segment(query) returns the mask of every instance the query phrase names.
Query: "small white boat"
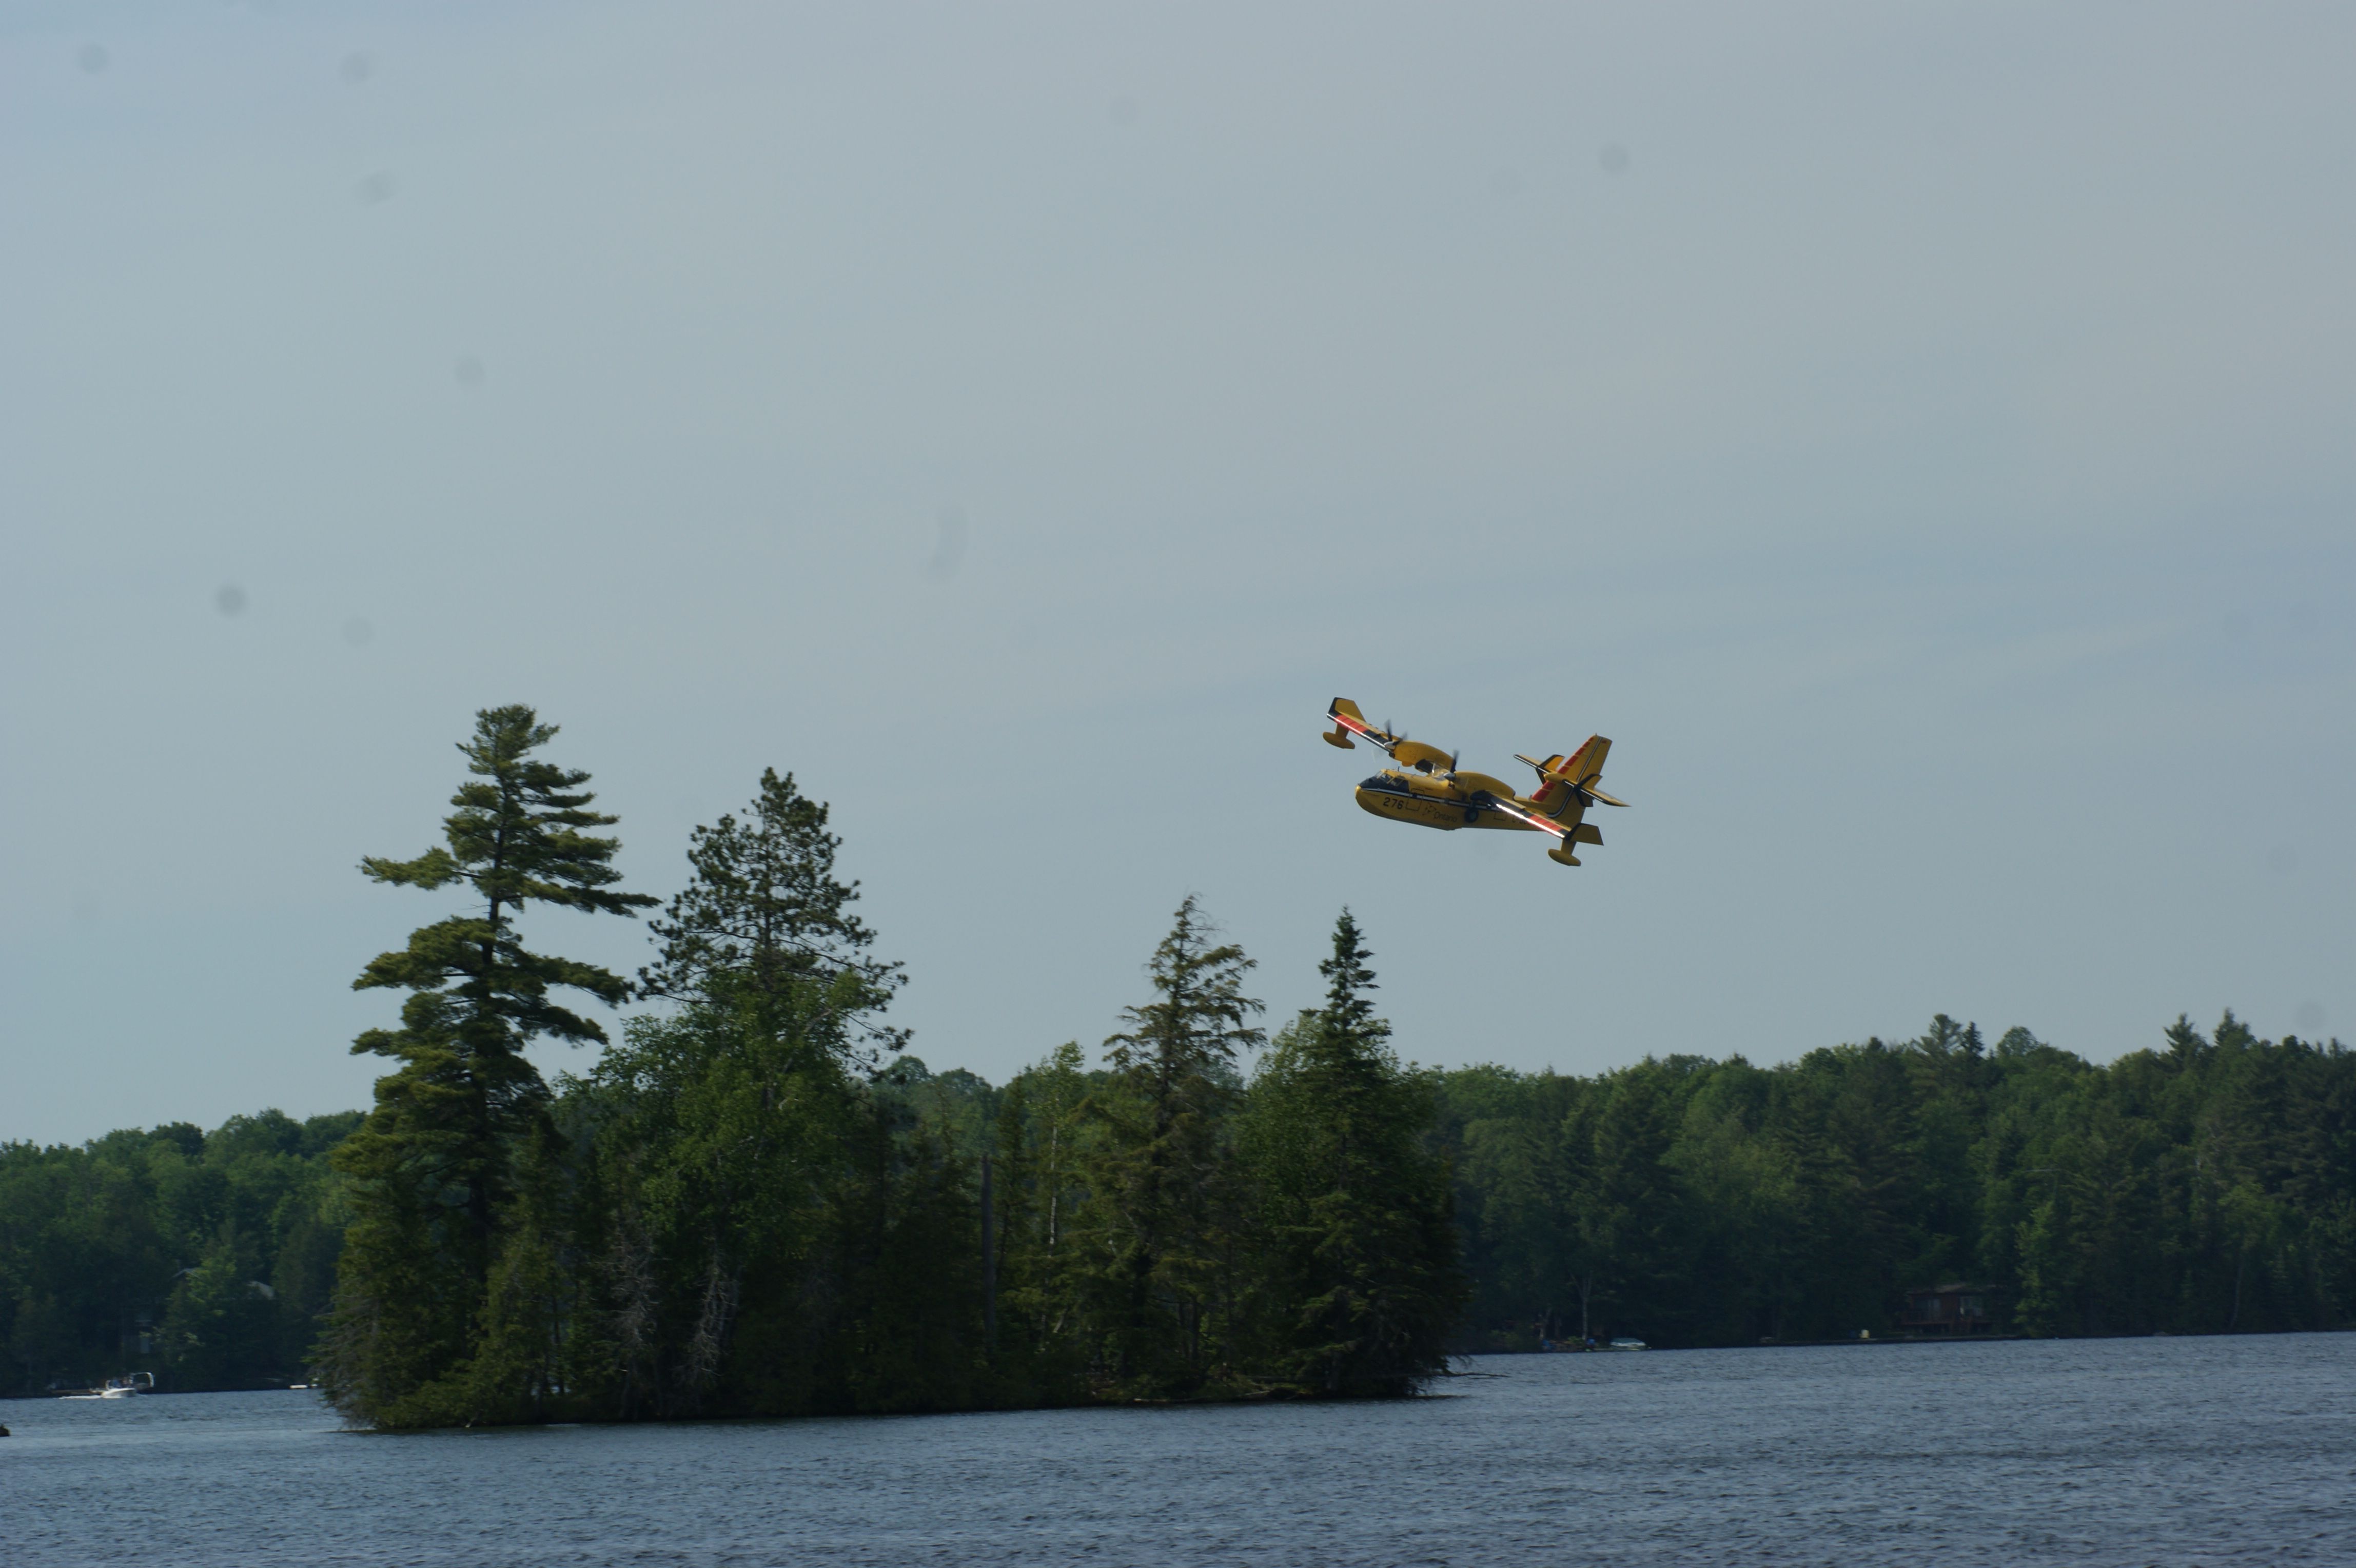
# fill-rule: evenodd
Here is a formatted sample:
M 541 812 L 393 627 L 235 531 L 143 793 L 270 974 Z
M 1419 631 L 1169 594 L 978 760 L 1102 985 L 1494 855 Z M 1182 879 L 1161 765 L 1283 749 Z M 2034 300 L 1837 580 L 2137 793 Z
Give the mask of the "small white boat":
M 1644 1350 L 1648 1348 L 1645 1342 L 1640 1338 L 1622 1337 L 1611 1339 L 1608 1348 L 1612 1350 L 1623 1351 L 1632 1350 Z
M 144 1371 L 132 1373 L 126 1377 L 109 1379 L 102 1389 L 59 1396 L 67 1400 L 119 1400 L 152 1392 L 155 1385 L 152 1374 Z

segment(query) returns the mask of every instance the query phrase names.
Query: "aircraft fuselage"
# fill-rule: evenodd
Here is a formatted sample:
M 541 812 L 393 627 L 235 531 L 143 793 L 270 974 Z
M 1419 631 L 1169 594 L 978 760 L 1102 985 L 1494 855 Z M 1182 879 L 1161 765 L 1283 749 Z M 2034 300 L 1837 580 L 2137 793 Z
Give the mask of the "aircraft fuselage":
M 1365 780 L 1355 790 L 1356 802 L 1366 811 L 1387 820 L 1448 831 L 1470 827 L 1537 832 L 1530 824 L 1489 805 L 1494 798 L 1523 804 L 1504 782 L 1481 775 L 1461 772 L 1436 778 L 1411 769 L 1390 769 Z

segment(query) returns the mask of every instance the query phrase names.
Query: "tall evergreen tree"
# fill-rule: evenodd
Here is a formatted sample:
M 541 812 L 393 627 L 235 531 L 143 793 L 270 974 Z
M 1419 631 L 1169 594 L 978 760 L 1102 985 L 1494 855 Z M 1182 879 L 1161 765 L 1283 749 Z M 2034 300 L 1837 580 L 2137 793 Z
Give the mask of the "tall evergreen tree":
M 1105 1042 L 1115 1081 L 1094 1101 L 1102 1130 L 1093 1150 L 1095 1320 L 1102 1330 L 1102 1371 L 1119 1388 L 1148 1394 L 1185 1393 L 1201 1387 L 1226 1351 L 1233 1317 L 1234 1169 L 1226 1121 L 1239 1086 L 1236 1054 L 1264 1043 L 1264 1033 L 1246 1022 L 1264 1008 L 1240 988 L 1254 962 L 1235 944 L 1218 944 L 1190 894 L 1148 965 L 1155 1000 L 1123 1011 L 1130 1028 Z
M 883 1152 L 873 1199 L 884 1214 L 899 1175 L 886 1108 L 862 1092 L 851 1069 L 905 1040 L 876 1019 L 900 983 L 900 966 L 868 956 L 875 935 L 849 910 L 859 891 L 834 872 L 840 839 L 828 831 L 828 809 L 769 769 L 744 820 L 730 815 L 691 832 L 689 884 L 650 926 L 659 957 L 640 972 L 640 990 L 683 1004 L 676 1016 L 632 1019 L 625 1046 L 607 1052 L 588 1086 L 599 1100 L 606 1180 L 616 1202 L 611 1247 L 626 1373 L 624 1403 L 666 1414 L 729 1409 L 728 1391 L 762 1389 L 786 1405 L 819 1397 L 814 1348 L 828 1329 L 818 1301 L 841 1294 L 846 1276 L 825 1258 L 831 1180 L 853 1148 Z M 747 1322 L 767 1345 L 755 1365 L 731 1362 Z
M 533 904 L 625 916 L 657 900 L 615 890 L 617 840 L 587 832 L 618 820 L 589 810 L 588 773 L 557 767 L 532 755 L 558 733 L 524 705 L 481 710 L 472 736 L 459 746 L 471 776 L 453 796 L 443 843 L 409 861 L 369 856 L 361 868 L 374 882 L 434 890 L 463 884 L 476 907 L 416 929 L 405 948 L 372 959 L 353 985 L 408 990 L 400 1028 L 365 1031 L 352 1050 L 391 1057 L 400 1066 L 378 1082 L 376 1109 L 335 1156 L 351 1183 L 353 1210 L 326 1359 L 331 1391 L 347 1412 L 368 1420 L 402 1420 L 402 1402 L 467 1358 L 492 1276 L 518 1160 L 551 1144 L 547 1087 L 523 1050 L 535 1036 L 604 1043 L 600 1026 L 550 999 L 552 987 L 578 990 L 611 1006 L 627 998 L 628 982 L 603 968 L 525 948 L 516 919 Z
M 1465 1301 L 1446 1166 L 1424 1147 L 1423 1134 L 1434 1119 L 1434 1086 L 1427 1076 L 1401 1070 L 1370 995 L 1376 983 L 1358 927 L 1346 908 L 1336 922 L 1332 956 L 1319 966 L 1329 985 L 1325 1005 L 1284 1030 L 1253 1081 L 1244 1144 L 1258 1186 L 1268 1259 L 1261 1283 L 1275 1314 L 1271 1363 L 1280 1377 L 1305 1389 L 1338 1396 L 1406 1393 L 1444 1369 L 1446 1335 Z
M 884 1026 L 876 1018 L 904 981 L 902 967 L 867 955 L 875 935 L 849 908 L 859 897 L 858 884 L 837 877 L 834 856 L 842 841 L 828 830 L 829 806 L 799 793 L 792 775 L 765 769 L 745 821 L 730 814 L 692 830 L 689 852 L 691 880 L 649 928 L 661 948 L 656 962 L 639 971 L 642 991 L 679 1001 L 718 1000 L 723 993 L 748 997 L 763 1009 L 792 1008 L 841 1050 L 896 1051 L 905 1045 L 905 1032 Z

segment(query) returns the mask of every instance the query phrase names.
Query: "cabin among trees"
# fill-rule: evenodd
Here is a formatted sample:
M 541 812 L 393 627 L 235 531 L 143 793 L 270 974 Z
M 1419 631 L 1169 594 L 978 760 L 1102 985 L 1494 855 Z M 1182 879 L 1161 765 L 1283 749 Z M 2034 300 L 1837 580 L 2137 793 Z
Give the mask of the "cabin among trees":
M 1954 1337 L 1994 1333 L 1995 1320 L 1988 1305 L 1995 1287 L 1959 1282 L 1908 1291 L 1906 1307 L 1899 1321 L 1901 1330 L 1919 1337 Z

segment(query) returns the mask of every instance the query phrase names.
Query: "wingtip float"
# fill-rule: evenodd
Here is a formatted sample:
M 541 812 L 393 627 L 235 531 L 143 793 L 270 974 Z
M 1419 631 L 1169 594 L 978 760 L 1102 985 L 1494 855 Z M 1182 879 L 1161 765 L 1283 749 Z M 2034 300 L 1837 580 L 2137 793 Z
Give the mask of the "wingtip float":
M 1612 744 L 1608 737 L 1591 736 L 1570 756 L 1554 755 L 1541 760 L 1516 754 L 1516 758 L 1538 772 L 1538 788 L 1525 797 L 1492 776 L 1458 768 L 1458 755 L 1410 739 L 1386 725 L 1371 725 L 1355 702 L 1337 697 L 1326 712 L 1334 727 L 1321 737 L 1330 745 L 1351 750 L 1360 739 L 1385 752 L 1395 765 L 1360 783 L 1355 793 L 1358 805 L 1372 814 L 1393 821 L 1449 831 L 1467 827 L 1542 832 L 1558 840 L 1547 856 L 1560 865 L 1580 865 L 1573 846 L 1603 843 L 1600 829 L 1582 821 L 1590 805 L 1627 805 L 1596 787 Z

